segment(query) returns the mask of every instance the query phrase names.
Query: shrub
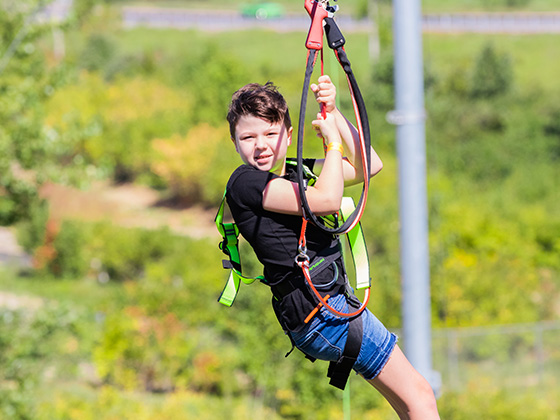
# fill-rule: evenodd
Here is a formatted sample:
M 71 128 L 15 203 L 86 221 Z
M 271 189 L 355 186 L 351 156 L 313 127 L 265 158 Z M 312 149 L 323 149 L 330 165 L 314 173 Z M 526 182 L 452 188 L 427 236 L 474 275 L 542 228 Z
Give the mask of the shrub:
M 235 56 L 226 51 L 222 51 L 214 44 L 210 44 L 199 54 L 186 57 L 184 63 L 178 68 L 177 81 L 179 85 L 187 87 L 192 94 L 196 106 L 192 109 L 193 119 L 196 124 L 204 122 L 214 125 L 220 124 L 224 121 L 227 108 L 233 93 L 247 82 L 247 71 L 241 61 Z
M 49 265 L 49 270 L 54 274 L 60 277 L 73 278 L 81 279 L 88 273 L 88 262 L 85 255 L 86 250 L 87 236 L 83 229 L 78 222 L 70 221 L 63 221 L 59 231 L 54 238 L 53 245 L 55 251 L 55 255 Z
M 116 48 L 115 43 L 106 36 L 101 34 L 91 34 L 86 42 L 85 47 L 80 56 L 78 62 L 79 67 L 83 68 L 89 71 L 99 71 L 109 64 L 116 54 Z
M 23 420 L 36 418 L 37 387 L 42 382 L 45 369 L 49 366 L 56 376 L 75 364 L 75 357 L 79 352 L 83 330 L 79 327 L 85 323 L 82 314 L 62 305 L 48 304 L 34 309 L 30 308 L 15 310 L 0 308 L 0 418 Z
M 491 44 L 486 44 L 477 57 L 471 80 L 470 93 L 473 98 L 488 98 L 507 93 L 511 89 L 513 80 L 513 73 L 511 64 L 511 60 L 506 54 L 499 54 Z
M 152 164 L 152 170 L 164 180 L 169 187 L 174 197 L 186 204 L 192 204 L 201 202 L 216 205 L 221 198 L 228 177 L 233 170 L 238 159 L 232 144 L 230 144 L 228 131 L 225 124 L 218 128 L 214 128 L 206 124 L 202 124 L 191 129 L 186 136 L 175 135 L 167 139 L 157 139 L 152 143 L 156 154 Z M 230 153 L 225 152 L 224 147 L 230 147 Z

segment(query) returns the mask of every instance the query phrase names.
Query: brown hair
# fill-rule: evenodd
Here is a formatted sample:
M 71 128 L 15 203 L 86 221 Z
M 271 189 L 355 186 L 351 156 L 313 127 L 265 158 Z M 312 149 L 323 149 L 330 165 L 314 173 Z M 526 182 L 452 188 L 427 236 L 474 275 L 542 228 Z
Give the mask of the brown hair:
M 287 104 L 284 98 L 272 82 L 268 82 L 264 85 L 253 83 L 244 86 L 234 93 L 228 111 L 227 118 L 229 125 L 231 137 L 235 139 L 235 129 L 239 120 L 242 116 L 251 115 L 273 123 L 283 122 L 287 130 L 291 127 L 291 120 Z

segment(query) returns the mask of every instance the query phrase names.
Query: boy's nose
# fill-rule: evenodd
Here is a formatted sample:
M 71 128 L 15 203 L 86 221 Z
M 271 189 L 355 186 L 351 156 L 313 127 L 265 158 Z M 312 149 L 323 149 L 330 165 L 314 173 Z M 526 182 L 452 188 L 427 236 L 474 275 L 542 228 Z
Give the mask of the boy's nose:
M 257 136 L 256 143 L 256 148 L 265 148 L 266 146 L 266 139 L 262 136 Z

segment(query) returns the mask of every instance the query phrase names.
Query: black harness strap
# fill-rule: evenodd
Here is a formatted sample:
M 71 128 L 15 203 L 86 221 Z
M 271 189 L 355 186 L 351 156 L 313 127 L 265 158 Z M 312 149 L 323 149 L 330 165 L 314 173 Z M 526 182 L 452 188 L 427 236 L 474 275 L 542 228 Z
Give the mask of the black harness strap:
M 330 379 L 330 385 L 334 386 L 342 390 L 344 390 L 352 369 L 359 355 L 361 349 L 363 333 L 363 323 L 361 313 L 360 315 L 350 320 L 347 339 L 341 358 L 335 362 L 330 362 L 327 375 Z
M 350 91 L 355 104 L 356 115 L 358 128 L 363 137 L 364 163 L 364 184 L 361 196 L 355 210 L 342 225 L 332 228 L 323 225 L 319 222 L 319 218 L 311 211 L 305 192 L 306 188 L 302 166 L 303 160 L 303 143 L 306 108 L 310 82 L 317 55 L 317 49 L 309 49 L 301 98 L 298 126 L 297 157 L 297 171 L 299 192 L 304 219 L 310 220 L 322 230 L 328 233 L 335 234 L 346 233 L 361 214 L 358 209 L 363 210 L 367 196 L 369 184 L 369 169 L 371 165 L 370 147 L 371 143 L 371 137 L 365 104 L 349 61 L 343 47 L 345 39 L 333 18 L 324 18 L 325 30 L 329 47 L 333 49 L 339 62 L 347 77 Z

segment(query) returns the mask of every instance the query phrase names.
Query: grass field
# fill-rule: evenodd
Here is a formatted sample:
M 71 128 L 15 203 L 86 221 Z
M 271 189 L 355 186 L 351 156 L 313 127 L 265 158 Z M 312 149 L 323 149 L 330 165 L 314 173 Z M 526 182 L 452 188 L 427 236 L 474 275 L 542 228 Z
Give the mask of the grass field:
M 118 42 L 124 50 L 134 53 L 142 51 L 159 51 L 172 56 L 187 50 L 194 53 L 199 48 L 205 48 L 208 42 L 252 65 L 270 69 L 270 74 L 288 74 L 303 77 L 306 52 L 304 44 L 305 34 L 297 32 L 280 34 L 270 31 L 250 31 L 211 33 L 192 31 L 134 29 L 118 33 Z M 560 35 L 513 35 L 459 34 L 455 35 L 425 34 L 423 42 L 424 48 L 424 57 L 426 64 L 439 74 L 449 74 L 459 67 L 470 64 L 485 44 L 492 43 L 500 53 L 506 53 L 512 58 L 515 82 L 521 89 L 539 87 L 546 89 L 559 89 L 560 81 L 557 76 L 560 72 L 560 63 L 557 59 Z M 366 77 L 372 65 L 368 50 L 368 34 L 352 33 L 346 36 L 347 40 L 346 50 L 358 79 Z M 328 61 L 332 59 L 330 51 L 325 54 Z M 330 68 L 328 62 L 324 70 L 328 73 Z M 288 88 L 300 89 L 297 84 Z
M 560 35 L 494 35 L 472 34 L 452 35 L 424 34 L 424 58 L 427 65 L 442 74 L 448 74 L 462 65 L 472 63 L 477 54 L 485 44 L 490 43 L 495 46 L 500 53 L 506 53 L 511 57 L 514 73 L 515 85 L 522 89 L 539 87 L 548 90 L 560 90 L 560 81 L 557 76 L 560 72 L 560 63 L 558 59 L 558 44 L 560 40 Z

